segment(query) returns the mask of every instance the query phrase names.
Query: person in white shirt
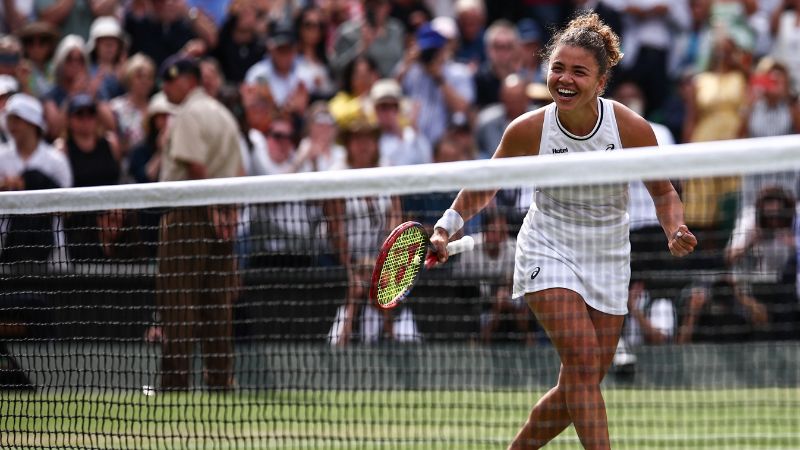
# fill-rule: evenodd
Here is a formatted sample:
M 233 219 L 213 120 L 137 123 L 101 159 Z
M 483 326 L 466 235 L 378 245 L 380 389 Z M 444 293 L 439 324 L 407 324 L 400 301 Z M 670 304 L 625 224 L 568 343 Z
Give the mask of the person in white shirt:
M 403 115 L 408 106 L 403 97 L 401 86 L 394 79 L 383 79 L 378 81 L 371 87 L 370 98 L 375 110 L 377 124 L 380 129 L 379 146 L 381 166 L 394 166 L 432 163 L 432 147 L 428 140 L 411 126 L 403 123 L 406 119 Z
M 18 93 L 9 98 L 5 110 L 8 132 L 11 139 L 8 143 L 0 147 L 0 191 L 45 189 L 71 187 L 74 179 L 66 156 L 47 143 L 43 138 L 46 129 L 41 102 L 31 96 L 23 93 Z M 0 218 L 0 262 L 10 262 L 26 260 L 45 263 L 54 247 L 63 245 L 63 234 L 56 229 L 58 218 L 45 216 L 21 216 Z M 41 233 L 30 233 L 37 229 L 49 230 Z
M 245 84 L 267 86 L 271 96 L 277 106 L 292 113 L 303 114 L 309 98 L 310 88 L 314 86 L 314 75 L 312 69 L 298 59 L 294 31 L 291 27 L 281 23 L 276 23 L 271 27 L 270 34 L 267 40 L 268 54 L 267 58 L 253 65 L 245 74 Z

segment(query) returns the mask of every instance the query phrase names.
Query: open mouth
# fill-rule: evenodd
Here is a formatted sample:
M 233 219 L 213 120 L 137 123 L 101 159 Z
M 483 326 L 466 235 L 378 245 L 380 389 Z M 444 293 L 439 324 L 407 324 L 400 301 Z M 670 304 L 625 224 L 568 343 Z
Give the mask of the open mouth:
M 571 98 L 577 95 L 577 92 L 573 90 L 564 88 L 561 88 L 557 89 L 557 92 L 560 97 L 567 98 Z

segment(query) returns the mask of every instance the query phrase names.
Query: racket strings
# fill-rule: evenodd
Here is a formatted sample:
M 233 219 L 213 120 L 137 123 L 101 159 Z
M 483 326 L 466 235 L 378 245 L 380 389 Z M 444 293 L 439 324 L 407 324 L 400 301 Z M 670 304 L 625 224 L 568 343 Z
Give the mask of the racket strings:
M 377 299 L 380 304 L 385 305 L 394 301 L 400 296 L 404 295 L 412 285 L 421 268 L 426 251 L 426 236 L 419 228 L 410 228 L 401 234 L 395 241 L 389 249 L 382 269 L 377 290 Z

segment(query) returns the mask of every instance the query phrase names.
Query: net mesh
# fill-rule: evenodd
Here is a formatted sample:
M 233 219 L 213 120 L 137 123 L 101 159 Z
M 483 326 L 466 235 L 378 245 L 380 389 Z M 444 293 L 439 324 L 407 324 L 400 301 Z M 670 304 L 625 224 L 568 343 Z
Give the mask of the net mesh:
M 516 239 L 536 188 L 591 191 L 629 183 L 630 245 L 598 236 L 583 248 L 587 263 L 608 264 L 630 253 L 632 278 L 619 295 L 630 310 L 602 387 L 612 442 L 616 448 L 800 448 L 800 322 L 798 314 L 795 214 L 800 154 L 797 136 L 558 157 L 542 157 L 311 174 L 0 194 L 0 448 L 192 449 L 329 448 L 503 448 L 512 440 L 537 400 L 556 383 L 561 361 L 541 323 L 524 302 L 512 300 Z M 417 220 L 429 230 L 460 189 L 500 188 L 493 204 L 465 226 L 464 232 L 476 238 L 475 249 L 423 273 L 404 306 L 385 312 L 369 306 L 367 299 L 373 260 L 381 243 L 399 220 Z M 690 258 L 673 259 L 640 179 L 672 179 L 686 205 L 687 223 L 701 244 Z M 575 448 L 580 443 L 572 426 L 549 445 L 553 448 Z M 572 227 L 554 228 L 543 238 L 568 240 Z M 545 280 L 547 267 L 537 265 L 526 277 Z M 594 280 L 608 290 L 620 282 L 616 276 Z

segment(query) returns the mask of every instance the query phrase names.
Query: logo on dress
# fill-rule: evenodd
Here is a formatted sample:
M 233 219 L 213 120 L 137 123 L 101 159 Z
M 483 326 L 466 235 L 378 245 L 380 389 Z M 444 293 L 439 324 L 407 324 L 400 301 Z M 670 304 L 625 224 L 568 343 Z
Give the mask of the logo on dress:
M 566 153 L 568 152 L 568 148 L 553 148 L 552 151 L 553 154 L 557 154 Z
M 610 151 L 615 149 L 615 144 L 611 143 L 613 144 L 608 144 L 606 148 L 606 151 Z
M 535 267 L 532 273 L 530 278 L 532 279 L 532 280 L 536 278 L 536 277 L 540 272 L 540 267 Z

